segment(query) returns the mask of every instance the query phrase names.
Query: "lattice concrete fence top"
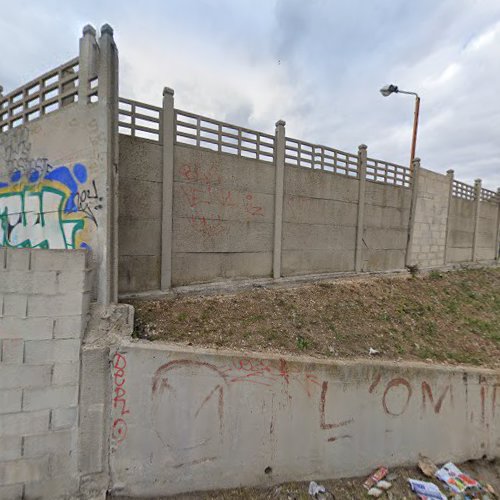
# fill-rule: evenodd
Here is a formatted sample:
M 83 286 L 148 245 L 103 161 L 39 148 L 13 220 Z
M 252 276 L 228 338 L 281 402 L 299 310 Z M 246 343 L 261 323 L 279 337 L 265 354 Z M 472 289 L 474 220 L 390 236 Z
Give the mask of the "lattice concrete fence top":
M 165 88 L 161 107 L 118 96 L 118 56 L 111 27 L 104 25 L 97 40 L 94 27 L 84 27 L 78 56 L 5 95 L 0 93 L 0 246 L 43 248 L 90 248 L 98 279 L 94 296 L 104 303 L 117 300 L 119 278 L 127 291 L 152 288 L 167 289 L 176 284 L 239 277 L 277 277 L 296 273 L 398 269 L 415 259 L 423 265 L 442 260 L 456 262 L 498 257 L 499 193 L 485 188 L 479 183 L 473 186 L 458 181 L 451 175 L 435 178 L 441 187 L 434 203 L 447 217 L 423 217 L 417 206 L 430 203 L 418 191 L 427 188 L 426 174 L 417 161 L 412 167 L 370 157 L 366 146 L 353 153 L 287 136 L 284 121 L 277 122 L 274 135 L 175 108 L 173 90 Z M 411 248 L 417 211 L 421 220 L 417 248 Z M 421 236 L 433 232 L 431 250 L 426 251 L 427 239 Z M 117 188 L 117 174 L 121 175 L 121 189 Z M 141 285 L 139 275 L 150 276 Z M 443 253 L 436 248 L 454 248 Z

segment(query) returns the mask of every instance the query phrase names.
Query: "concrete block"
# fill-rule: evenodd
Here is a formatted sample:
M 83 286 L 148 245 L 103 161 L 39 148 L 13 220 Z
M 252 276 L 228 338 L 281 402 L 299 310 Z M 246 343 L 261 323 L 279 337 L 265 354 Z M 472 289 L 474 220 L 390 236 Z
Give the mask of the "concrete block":
M 10 317 L 25 318 L 27 315 L 27 295 L 11 294 L 7 294 L 3 296 L 3 315 L 6 317 L 12 316 Z
M 28 318 L 0 317 L 0 336 L 4 339 L 8 338 L 30 340 L 36 340 L 51 339 L 53 336 L 53 318 Z
M 16 484 L 18 485 L 0 486 L 0 500 L 24 500 L 23 489 L 23 484 Z
M 27 341 L 25 344 L 25 363 L 33 364 L 46 363 L 67 362 L 76 361 L 79 359 L 80 343 L 80 339 L 55 339 L 53 340 Z
M 49 385 L 50 381 L 52 366 L 50 365 L 30 366 L 26 364 L 21 365 L 11 364 L 2 364 L 0 366 L 0 389 L 22 388 L 33 387 L 37 387 Z
M 17 412 L 21 411 L 22 391 L 21 387 L 16 389 L 4 389 L 0 390 L 0 414 L 11 413 Z
M 83 270 L 56 272 L 56 278 L 57 292 L 60 294 L 64 294 L 72 292 L 81 292 L 79 291 L 87 292 L 91 291 L 92 287 L 91 276 L 91 269 Z
M 21 457 L 22 453 L 22 440 L 21 436 L 5 436 L 0 438 L 0 462 L 5 461 L 15 460 Z
M 339 226 L 347 226 L 356 227 L 357 219 L 358 204 L 353 202 L 345 202 L 333 200 L 311 198 L 295 195 L 286 195 L 284 199 L 283 216 L 284 222 L 289 222 L 311 224 L 331 224 Z
M 0 293 L 11 293 L 32 294 L 36 294 L 40 293 L 45 294 L 54 294 L 57 292 L 56 281 L 56 276 L 55 272 L 40 272 L 30 271 L 8 270 L 0 270 Z
M 47 296 L 39 295 L 35 295 L 29 296 L 28 303 L 28 316 L 33 317 L 44 317 L 71 316 L 81 314 L 83 313 L 84 294 L 78 290 L 74 292 L 69 292 L 63 295 L 51 295 Z
M 11 270 L 27 271 L 30 269 L 31 255 L 31 249 L 17 248 L 16 249 L 10 248 L 6 248 L 6 269 Z
M 283 250 L 321 250 L 340 251 L 349 250 L 354 251 L 355 246 L 356 228 L 322 224 L 305 224 L 283 223 Z
M 43 410 L 41 411 L 16 413 L 0 415 L 0 436 L 13 436 L 26 435 L 34 433 L 40 433 L 49 429 L 49 410 Z
M 1 358 L 0 356 L 1 363 L 14 363 L 19 364 L 23 363 L 24 343 L 23 339 L 3 339 L 1 346 Z
M 82 316 L 78 315 L 76 316 L 68 316 L 55 319 L 54 325 L 53 338 L 58 339 L 77 339 L 81 338 L 84 330 Z
M 5 462 L 0 462 L 0 484 L 5 485 L 15 484 L 18 483 L 39 481 L 48 476 L 48 457 L 41 457 L 40 458 L 28 459 L 22 459 Z
M 82 417 L 80 427 L 80 443 L 82 443 L 79 455 L 79 470 L 84 474 L 96 473 L 104 470 L 104 462 L 106 437 L 105 434 L 106 416 L 104 404 L 95 404 L 83 409 L 85 413 Z
M 62 430 L 60 431 L 54 431 L 36 435 L 27 436 L 24 438 L 23 457 L 32 458 L 45 455 L 49 453 L 68 457 L 75 446 L 76 435 L 76 431 L 66 430 Z
M 52 376 L 52 385 L 77 385 L 79 380 L 80 362 L 74 362 L 72 363 L 56 363 L 54 366 Z
M 37 249 L 32 252 L 31 265 L 31 269 L 38 271 L 81 271 L 87 268 L 87 251 L 83 250 L 73 250 L 69 252 L 65 250 L 51 250 Z
M 42 388 L 30 389 L 25 389 L 23 392 L 23 411 L 31 411 L 61 407 L 66 407 L 75 406 L 78 401 L 78 385 L 68 385 L 66 386 L 51 386 Z
M 56 408 L 51 410 L 51 428 L 54 430 L 58 430 L 71 428 L 75 426 L 77 422 L 78 413 L 78 409 L 75 407 L 71 408 Z

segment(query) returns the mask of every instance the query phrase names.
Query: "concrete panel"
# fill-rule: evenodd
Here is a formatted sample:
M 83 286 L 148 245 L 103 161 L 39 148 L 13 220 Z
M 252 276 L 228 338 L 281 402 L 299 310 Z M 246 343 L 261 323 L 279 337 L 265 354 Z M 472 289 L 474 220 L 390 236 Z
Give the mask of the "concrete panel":
M 353 251 L 355 247 L 355 243 L 356 227 L 346 227 L 322 224 L 303 224 L 283 223 L 283 250 L 302 250 L 306 249 L 313 250 L 326 250 L 329 252 L 337 250 L 349 250 Z
M 130 256 L 121 255 L 119 263 L 119 289 L 121 293 L 135 292 L 155 290 L 158 290 L 160 286 L 160 256 L 140 256 L 128 255 Z
M 289 276 L 319 273 L 326 273 L 352 271 L 354 270 L 354 252 L 350 250 L 343 251 L 339 250 L 333 251 L 303 249 L 305 250 L 284 250 L 282 259 L 283 265 L 283 276 Z
M 129 179 L 120 179 L 119 213 L 122 219 L 161 219 L 162 187 L 160 183 L 134 179 Z
M 120 256 L 125 255 L 150 255 L 159 256 L 161 252 L 161 221 L 158 219 L 132 219 L 124 217 L 120 217 L 119 222 L 120 227 L 119 234 L 119 250 Z
M 273 228 L 272 224 L 256 222 L 212 220 L 193 220 L 189 218 L 175 218 L 173 222 L 173 232 L 174 236 L 173 247 L 174 252 L 259 252 L 272 251 Z
M 391 250 L 398 249 L 402 250 L 406 249 L 407 237 L 407 231 L 405 228 L 399 229 L 380 229 L 367 227 L 364 232 L 363 241 L 367 249 L 384 249 Z
M 357 203 L 359 187 L 357 179 L 353 179 L 346 176 L 324 172 L 319 170 L 311 170 L 304 168 L 298 168 L 286 166 L 285 171 L 285 193 L 290 195 L 322 199 L 327 199 L 340 201 Z
M 455 263 L 466 262 L 470 262 L 472 254 L 472 247 L 468 248 L 463 248 L 453 247 L 448 250 L 448 258 L 449 262 Z
M 197 184 L 182 182 L 174 182 L 174 202 L 173 211 L 174 217 L 185 217 L 198 219 L 225 220 L 236 220 L 253 221 L 273 223 L 274 217 L 274 195 L 263 193 L 233 190 L 218 186 L 201 186 Z
M 366 184 L 365 200 L 367 205 L 375 205 L 385 207 L 405 208 L 409 209 L 411 201 L 411 192 L 409 188 L 396 187 L 389 185 L 376 183 L 368 181 Z
M 174 182 L 185 182 L 201 188 L 217 187 L 221 190 L 225 189 L 248 193 L 255 193 L 274 194 L 275 166 L 269 163 L 225 154 L 221 154 L 192 147 L 175 145 L 174 154 Z
M 186 285 L 192 283 L 198 283 L 237 278 L 268 277 L 272 274 L 272 252 L 266 252 L 252 253 L 248 252 L 240 253 L 174 253 L 173 258 L 173 268 L 174 272 L 172 277 L 174 286 Z
M 449 262 L 464 262 L 471 261 L 472 257 L 472 249 L 474 234 L 474 203 L 473 201 L 452 197 L 451 201 L 449 223 L 448 251 L 447 252 Z
M 365 208 L 365 213 L 364 218 L 366 227 L 385 228 L 407 228 L 408 226 L 410 209 L 399 207 L 384 207 L 376 205 L 367 204 Z
M 311 224 L 334 224 L 338 226 L 348 226 L 355 227 L 357 222 L 357 215 L 358 207 L 357 203 L 340 202 L 335 200 L 314 198 L 291 195 L 286 195 L 284 199 L 283 222 L 289 222 Z
M 130 179 L 155 182 L 162 182 L 162 146 L 140 138 L 123 135 L 119 135 L 119 170 L 120 182 L 124 179 Z
M 124 369 L 126 414 L 119 407 L 113 409 L 113 419 L 119 419 L 123 432 L 112 435 L 110 463 L 114 488 L 123 495 L 149 497 L 174 494 L 187 491 L 234 487 L 367 474 L 382 463 L 389 467 L 417 462 L 420 452 L 438 463 L 450 460 L 455 462 L 498 454 L 500 444 L 497 439 L 500 417 L 495 411 L 497 371 L 463 368 L 439 368 L 417 363 L 399 365 L 391 363 L 318 361 L 308 357 L 296 358 L 185 348 L 123 341 L 119 355 L 127 361 Z
M 363 271 L 373 271 L 394 270 L 403 269 L 405 265 L 405 249 L 373 249 L 365 248 L 363 254 Z

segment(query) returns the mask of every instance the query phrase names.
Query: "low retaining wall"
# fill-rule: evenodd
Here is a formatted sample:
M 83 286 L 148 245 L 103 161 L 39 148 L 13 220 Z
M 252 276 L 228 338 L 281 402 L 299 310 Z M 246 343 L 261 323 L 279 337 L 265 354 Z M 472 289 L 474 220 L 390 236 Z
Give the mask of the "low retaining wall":
M 341 362 L 206 350 L 124 340 L 113 357 L 113 379 L 110 463 L 113 493 L 135 496 L 162 495 L 188 491 L 251 485 L 262 485 L 286 481 L 331 478 L 364 474 L 381 464 L 391 466 L 415 463 L 421 452 L 437 462 L 448 460 L 458 461 L 488 456 L 497 456 L 500 448 L 500 414 L 499 373 L 491 370 L 437 367 L 418 363 L 395 364 L 363 361 Z

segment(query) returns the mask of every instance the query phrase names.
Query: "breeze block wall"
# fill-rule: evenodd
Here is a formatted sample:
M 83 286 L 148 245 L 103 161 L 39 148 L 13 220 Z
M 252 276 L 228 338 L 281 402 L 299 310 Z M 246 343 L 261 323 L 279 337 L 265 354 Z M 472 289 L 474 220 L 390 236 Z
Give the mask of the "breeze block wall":
M 91 293 L 90 277 L 87 265 L 87 250 L 0 249 L 0 500 L 67 497 L 78 492 L 78 409 L 80 374 L 80 349 Z

